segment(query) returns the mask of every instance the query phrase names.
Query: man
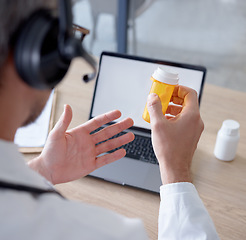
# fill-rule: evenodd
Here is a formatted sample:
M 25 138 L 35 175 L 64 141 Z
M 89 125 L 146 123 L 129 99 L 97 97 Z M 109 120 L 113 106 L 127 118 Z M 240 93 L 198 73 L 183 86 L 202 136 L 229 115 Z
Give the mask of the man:
M 45 147 L 40 156 L 30 161 L 27 166 L 17 147 L 13 142 L 16 131 L 20 126 L 25 125 L 34 120 L 41 112 L 50 94 L 50 90 L 40 90 L 30 87 L 19 75 L 16 69 L 13 55 L 15 50 L 10 43 L 11 35 L 17 30 L 19 23 L 40 7 L 49 7 L 48 1 L 40 0 L 25 0 L 11 1 L 5 0 L 0 3 L 0 109 L 0 204 L 0 239 L 109 239 L 127 239 L 142 240 L 147 238 L 142 221 L 138 219 L 130 219 L 107 210 L 93 206 L 68 201 L 56 194 L 50 183 L 55 184 L 67 182 L 83 177 L 97 168 L 121 158 L 125 155 L 125 150 L 121 149 L 105 155 L 100 155 L 127 143 L 134 139 L 133 133 L 129 133 L 115 139 L 107 141 L 98 145 L 97 144 L 133 125 L 133 121 L 129 118 L 93 134 L 91 132 L 101 126 L 120 117 L 120 112 L 116 110 L 97 117 L 71 130 L 67 130 L 72 118 L 72 108 L 66 104 L 62 115 L 49 136 Z M 190 165 L 198 141 L 203 129 L 203 125 L 200 115 L 195 91 L 181 86 L 176 88 L 172 98 L 173 102 L 181 106 L 169 106 L 168 112 L 176 117 L 166 120 L 161 111 L 161 104 L 157 95 L 151 94 L 148 99 L 148 108 L 151 120 L 152 138 L 154 149 L 159 162 L 163 185 L 160 192 L 161 196 L 159 219 L 159 239 L 218 239 L 213 223 L 199 197 L 194 186 L 191 184 Z

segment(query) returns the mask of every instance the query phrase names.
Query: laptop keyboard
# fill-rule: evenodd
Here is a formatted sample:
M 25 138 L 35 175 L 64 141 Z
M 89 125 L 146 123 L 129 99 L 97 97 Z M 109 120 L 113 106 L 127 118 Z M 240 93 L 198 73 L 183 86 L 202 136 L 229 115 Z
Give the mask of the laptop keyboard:
M 123 148 L 126 150 L 126 157 L 132 158 L 133 159 L 151 163 L 154 164 L 158 164 L 158 162 L 154 153 L 151 141 L 151 138 L 135 134 L 135 139 L 131 142 L 127 144 L 108 152 L 113 152 L 118 149 Z M 118 134 L 109 139 L 112 139 L 118 137 L 126 133 L 127 132 L 122 132 Z M 103 128 L 99 128 L 91 133 L 91 134 L 96 132 L 102 129 Z M 99 144 L 103 142 L 98 143 Z
M 158 164 L 158 162 L 154 153 L 151 141 L 151 138 L 150 138 L 135 134 L 135 138 L 134 141 L 123 146 L 126 150 L 126 156 L 133 159 L 140 160 L 145 162 L 149 162 L 154 164 Z

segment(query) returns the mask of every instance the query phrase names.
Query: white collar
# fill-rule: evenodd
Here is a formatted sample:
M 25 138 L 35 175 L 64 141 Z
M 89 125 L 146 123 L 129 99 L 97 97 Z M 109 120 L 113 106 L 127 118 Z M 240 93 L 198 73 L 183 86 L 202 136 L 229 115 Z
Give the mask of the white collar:
M 0 139 L 0 180 L 3 181 L 11 183 L 18 184 L 46 189 L 50 189 L 52 185 L 43 177 L 36 172 L 29 168 L 24 159 L 22 155 L 18 150 L 18 146 L 12 142 L 10 142 Z

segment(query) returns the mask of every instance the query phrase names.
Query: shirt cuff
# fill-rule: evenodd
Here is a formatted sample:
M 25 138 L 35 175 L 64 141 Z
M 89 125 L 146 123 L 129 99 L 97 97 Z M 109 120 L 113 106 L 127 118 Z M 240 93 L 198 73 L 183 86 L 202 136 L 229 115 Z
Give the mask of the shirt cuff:
M 166 198 L 167 196 L 175 194 L 187 193 L 191 193 L 198 194 L 198 193 L 195 187 L 192 183 L 188 182 L 180 182 L 176 183 L 172 183 L 163 185 L 160 187 L 160 196 L 161 200 Z

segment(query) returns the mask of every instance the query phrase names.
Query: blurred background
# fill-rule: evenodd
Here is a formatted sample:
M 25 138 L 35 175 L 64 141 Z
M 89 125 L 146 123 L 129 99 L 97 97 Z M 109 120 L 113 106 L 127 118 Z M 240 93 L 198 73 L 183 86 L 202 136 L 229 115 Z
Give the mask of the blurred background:
M 206 82 L 236 90 L 242 91 L 246 91 L 246 0 L 129 0 L 128 22 L 127 53 L 129 54 L 178 62 L 205 66 L 208 70 L 206 80 Z M 73 0 L 74 23 L 78 24 L 86 28 L 90 29 L 90 35 L 86 36 L 84 41 L 84 45 L 94 56 L 100 56 L 102 51 L 117 51 L 117 41 L 118 11 L 117 4 L 118 0 Z

